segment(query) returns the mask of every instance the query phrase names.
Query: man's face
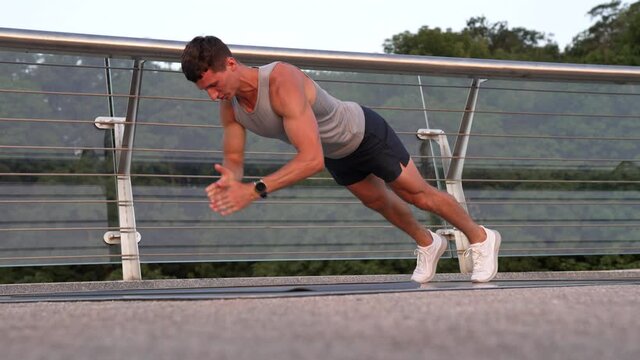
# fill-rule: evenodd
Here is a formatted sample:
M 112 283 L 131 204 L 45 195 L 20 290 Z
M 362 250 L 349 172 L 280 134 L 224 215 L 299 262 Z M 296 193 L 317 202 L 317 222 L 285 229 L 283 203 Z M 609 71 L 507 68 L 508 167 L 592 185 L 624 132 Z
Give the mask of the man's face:
M 201 90 L 206 91 L 210 98 L 215 101 L 222 100 L 230 100 L 235 94 L 232 90 L 230 78 L 231 71 L 227 69 L 219 72 L 215 72 L 210 69 L 203 73 L 202 78 L 196 82 L 196 86 Z

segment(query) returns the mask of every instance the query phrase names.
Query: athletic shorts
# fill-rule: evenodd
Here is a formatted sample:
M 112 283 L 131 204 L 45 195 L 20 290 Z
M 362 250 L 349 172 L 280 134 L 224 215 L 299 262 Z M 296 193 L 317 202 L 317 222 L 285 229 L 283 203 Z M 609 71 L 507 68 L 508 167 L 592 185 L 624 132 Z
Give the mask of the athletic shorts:
M 402 170 L 401 164 L 406 167 L 410 159 L 410 155 L 394 131 L 380 115 L 368 108 L 362 107 L 365 118 L 365 132 L 362 142 L 354 152 L 340 159 L 325 158 L 325 166 L 338 184 L 345 186 L 354 184 L 364 179 L 372 173 L 387 182 L 391 182 L 397 179 Z

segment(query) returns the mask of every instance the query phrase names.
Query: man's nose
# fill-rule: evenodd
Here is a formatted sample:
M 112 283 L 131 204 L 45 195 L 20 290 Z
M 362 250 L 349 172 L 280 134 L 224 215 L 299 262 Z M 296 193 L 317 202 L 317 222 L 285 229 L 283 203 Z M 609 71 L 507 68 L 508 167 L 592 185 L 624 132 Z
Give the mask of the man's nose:
M 210 98 L 215 101 L 215 100 L 219 100 L 218 99 L 219 92 L 217 90 L 213 89 L 208 89 L 207 92 Z

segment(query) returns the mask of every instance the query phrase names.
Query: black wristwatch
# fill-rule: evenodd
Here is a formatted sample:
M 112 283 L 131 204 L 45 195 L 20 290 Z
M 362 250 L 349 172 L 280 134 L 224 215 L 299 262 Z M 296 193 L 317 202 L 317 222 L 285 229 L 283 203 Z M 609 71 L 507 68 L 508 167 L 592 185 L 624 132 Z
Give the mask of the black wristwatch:
M 267 198 L 267 188 L 265 183 L 261 179 L 255 182 L 254 183 L 254 188 L 255 192 L 259 194 L 261 198 Z

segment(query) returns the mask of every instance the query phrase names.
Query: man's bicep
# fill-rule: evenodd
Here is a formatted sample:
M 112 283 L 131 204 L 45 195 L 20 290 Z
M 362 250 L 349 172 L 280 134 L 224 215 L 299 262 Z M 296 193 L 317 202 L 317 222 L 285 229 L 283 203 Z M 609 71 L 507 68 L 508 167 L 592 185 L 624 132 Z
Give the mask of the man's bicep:
M 242 156 L 244 153 L 244 149 L 246 138 L 246 132 L 244 128 L 239 123 L 235 122 L 224 126 L 223 143 L 223 149 L 225 156 L 229 155 L 236 156 Z
M 309 161 L 315 161 L 323 158 L 322 150 L 317 121 L 308 101 L 304 86 L 304 74 L 291 66 L 283 66 L 273 71 L 278 70 L 277 76 L 271 78 L 272 84 L 270 89 L 271 103 L 274 111 L 282 117 L 285 131 L 290 142 L 297 150 L 302 159 Z
M 241 178 L 244 156 L 244 150 L 246 138 L 246 130 L 241 124 L 236 121 L 231 105 L 223 102 L 220 106 L 221 123 L 223 128 L 223 143 L 222 145 L 224 157 L 224 165 L 232 169 L 236 174 L 238 178 Z
M 297 149 L 299 153 L 304 155 L 307 154 L 314 157 L 318 156 L 322 157 L 322 149 L 317 122 L 310 108 L 308 108 L 297 116 L 283 118 L 284 127 L 288 138 L 292 145 Z

